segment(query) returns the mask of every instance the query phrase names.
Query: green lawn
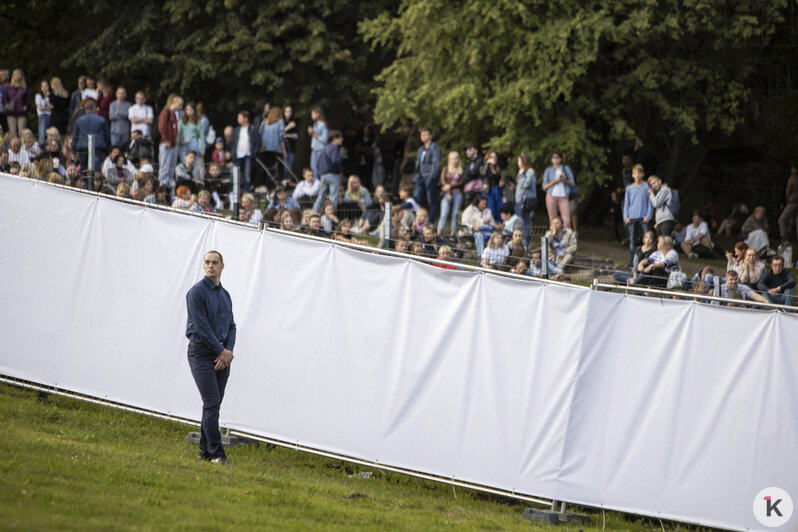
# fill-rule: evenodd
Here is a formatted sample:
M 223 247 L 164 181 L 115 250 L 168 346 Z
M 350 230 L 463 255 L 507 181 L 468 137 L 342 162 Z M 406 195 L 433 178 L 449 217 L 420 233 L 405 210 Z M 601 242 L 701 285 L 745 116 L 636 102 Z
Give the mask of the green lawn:
M 39 396 L 36 392 L 0 384 L 0 425 L 4 430 L 0 445 L 0 528 L 7 530 L 356 530 L 579 530 L 579 527 L 547 527 L 522 519 L 523 503 L 405 476 L 281 448 L 245 446 L 230 449 L 228 454 L 235 467 L 229 468 L 196 460 L 197 449 L 183 441 L 191 427 L 56 396 Z M 660 522 L 607 511 L 605 530 L 660 531 Z M 602 530 L 602 513 L 591 511 L 592 524 L 583 530 Z M 695 530 L 684 525 L 665 523 L 665 530 Z M 369 480 L 349 475 L 366 470 L 375 472 Z

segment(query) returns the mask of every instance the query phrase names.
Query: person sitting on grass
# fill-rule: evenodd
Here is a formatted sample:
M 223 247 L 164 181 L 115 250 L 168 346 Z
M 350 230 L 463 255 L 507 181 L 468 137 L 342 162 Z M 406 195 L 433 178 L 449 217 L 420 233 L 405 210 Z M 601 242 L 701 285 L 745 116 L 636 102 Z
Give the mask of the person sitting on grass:
M 548 239 L 549 247 L 549 259 L 554 261 L 558 269 L 562 271 L 572 261 L 577 249 L 577 239 L 573 231 L 569 228 L 564 228 L 562 219 L 558 217 L 551 218 L 549 231 L 544 235 Z
M 634 279 L 632 284 L 638 284 L 646 286 L 662 288 L 666 287 L 670 274 L 676 271 L 680 271 L 680 266 L 678 256 L 676 252 L 673 248 L 673 239 L 669 236 L 664 235 L 658 237 L 657 244 L 657 250 L 638 264 L 637 271 L 643 274 L 640 280 Z
M 257 225 L 263 218 L 263 213 L 256 206 L 256 201 L 254 195 L 250 193 L 245 193 L 242 197 L 239 214 L 240 221 L 253 225 Z
M 686 227 L 685 240 L 681 244 L 681 248 L 684 253 L 691 258 L 701 258 L 708 259 L 713 257 L 712 251 L 713 247 L 707 223 L 703 219 L 702 215 L 699 210 L 695 210 L 692 219 L 692 223 Z
M 739 277 L 737 271 L 726 271 L 726 282 L 721 288 L 721 296 L 725 298 L 755 301 L 768 304 L 768 300 L 763 296 L 755 292 L 748 286 L 739 282 Z M 740 306 L 730 302 L 726 306 Z
M 517 260 L 526 257 L 527 250 L 524 241 L 524 229 L 515 229 L 512 234 L 512 238 L 508 243 L 508 247 L 510 251 L 511 264 L 515 264 Z
M 339 222 L 339 220 L 335 213 L 336 207 L 331 201 L 327 200 L 324 205 L 321 220 L 322 231 L 323 235 L 328 237 L 331 236 L 336 226 Z
M 771 270 L 764 274 L 757 284 L 757 288 L 769 302 L 779 304 L 788 305 L 792 305 L 792 297 L 796 282 L 793 276 L 785 270 L 785 263 L 784 258 L 780 256 L 776 256 L 771 261 Z
M 521 229 L 523 232 L 523 220 L 515 212 L 515 207 L 511 204 L 505 204 L 500 209 L 500 216 L 502 220 L 502 233 L 505 238 L 510 238 L 516 229 Z
M 764 275 L 766 271 L 766 265 L 764 261 L 760 260 L 758 255 L 754 248 L 749 247 L 745 252 L 742 262 L 738 266 L 737 270 L 739 282 L 748 286 L 753 289 L 756 289 L 758 283 Z
M 633 257 L 632 267 L 631 272 L 613 272 L 613 279 L 617 282 L 622 284 L 629 283 L 634 284 L 642 279 L 642 273 L 636 269 L 642 260 L 647 258 L 657 250 L 656 241 L 656 236 L 654 230 L 648 230 L 643 234 L 642 241 L 642 245 L 636 247 Z
M 461 217 L 461 224 L 462 226 L 458 232 L 458 236 L 462 238 L 472 237 L 474 241 L 476 251 L 480 257 L 484 249 L 484 244 L 485 238 L 489 236 L 495 223 L 491 211 L 488 207 L 488 201 L 486 197 L 479 195 L 473 201 L 464 211 Z

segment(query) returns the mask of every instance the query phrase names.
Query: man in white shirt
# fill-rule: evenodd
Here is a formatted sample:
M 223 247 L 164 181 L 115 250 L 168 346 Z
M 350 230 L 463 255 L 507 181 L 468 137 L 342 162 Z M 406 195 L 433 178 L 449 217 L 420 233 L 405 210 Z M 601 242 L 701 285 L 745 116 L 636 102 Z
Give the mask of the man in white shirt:
M 691 224 L 687 226 L 684 241 L 680 244 L 683 252 L 691 258 L 712 258 L 712 251 L 713 245 L 710 239 L 709 227 L 697 209 L 694 211 Z
M 138 91 L 135 96 L 135 104 L 130 107 L 128 111 L 128 117 L 131 123 L 131 131 L 140 131 L 143 137 L 150 138 L 151 125 L 154 120 L 154 112 L 151 106 L 146 105 L 146 97 L 143 91 Z
M 297 184 L 293 194 L 295 200 L 300 201 L 304 198 L 313 199 L 317 196 L 320 189 L 321 184 L 320 180 L 314 180 L 312 168 L 303 168 L 303 181 Z

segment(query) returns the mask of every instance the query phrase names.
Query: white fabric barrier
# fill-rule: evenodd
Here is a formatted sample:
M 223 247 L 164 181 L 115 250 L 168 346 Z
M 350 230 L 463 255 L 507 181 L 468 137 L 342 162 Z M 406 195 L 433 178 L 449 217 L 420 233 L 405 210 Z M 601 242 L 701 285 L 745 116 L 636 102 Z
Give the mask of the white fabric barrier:
M 232 295 L 239 334 L 221 424 L 231 428 L 357 458 L 530 495 L 739 530 L 762 529 L 751 510 L 756 493 L 772 485 L 798 495 L 798 316 L 725 308 L 680 301 L 664 301 L 469 272 L 453 272 L 417 262 L 130 204 L 13 177 L 0 175 L 0 246 L 2 250 L 0 373 L 197 421 L 202 407 L 186 361 L 185 292 L 202 276 L 201 257 L 206 250 L 219 249 L 226 259 L 222 282 Z M 798 516 L 784 530 L 796 530 Z

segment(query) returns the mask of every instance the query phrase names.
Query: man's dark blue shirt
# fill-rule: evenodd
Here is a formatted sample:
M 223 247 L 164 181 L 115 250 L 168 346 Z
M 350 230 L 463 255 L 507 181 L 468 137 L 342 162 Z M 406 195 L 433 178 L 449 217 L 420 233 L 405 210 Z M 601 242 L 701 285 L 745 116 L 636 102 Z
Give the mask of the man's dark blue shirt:
M 188 314 L 186 335 L 190 342 L 203 344 L 214 353 L 218 355 L 225 349 L 232 351 L 236 340 L 236 325 L 233 317 L 231 296 L 221 285 L 217 286 L 209 277 L 205 276 L 189 290 L 186 297 Z

